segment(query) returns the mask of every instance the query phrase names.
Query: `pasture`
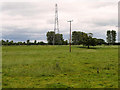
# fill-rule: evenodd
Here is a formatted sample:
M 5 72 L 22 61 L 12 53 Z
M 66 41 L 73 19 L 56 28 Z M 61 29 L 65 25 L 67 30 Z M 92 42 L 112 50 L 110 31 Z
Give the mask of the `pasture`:
M 81 46 L 72 46 L 72 51 L 73 52 L 69 53 L 69 46 L 3 46 L 2 49 L 2 81 L 2 87 L 5 88 L 117 88 L 118 86 L 118 46 L 98 46 L 91 48 L 93 49 L 88 49 Z

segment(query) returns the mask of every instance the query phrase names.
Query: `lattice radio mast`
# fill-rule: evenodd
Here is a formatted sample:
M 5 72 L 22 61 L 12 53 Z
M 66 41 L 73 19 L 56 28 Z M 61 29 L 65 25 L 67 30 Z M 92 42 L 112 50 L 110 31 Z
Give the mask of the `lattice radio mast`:
M 59 35 L 59 27 L 58 14 L 58 7 L 56 3 L 55 5 L 55 17 L 54 30 L 55 34 L 58 33 Z M 55 37 L 54 35 L 53 44 L 54 46 L 55 43 Z

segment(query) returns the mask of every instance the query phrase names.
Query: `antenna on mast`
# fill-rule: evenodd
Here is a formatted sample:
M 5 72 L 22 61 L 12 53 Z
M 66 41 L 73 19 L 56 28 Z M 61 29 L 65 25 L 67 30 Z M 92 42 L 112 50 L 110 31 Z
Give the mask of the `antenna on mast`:
M 54 31 L 55 33 L 59 33 L 59 27 L 58 14 L 58 6 L 59 5 L 55 4 L 55 20 Z
M 55 34 L 57 33 L 59 34 L 59 27 L 58 14 L 58 6 L 59 5 L 55 4 L 55 17 L 54 30 Z M 53 42 L 53 46 L 55 43 L 55 35 L 54 35 Z

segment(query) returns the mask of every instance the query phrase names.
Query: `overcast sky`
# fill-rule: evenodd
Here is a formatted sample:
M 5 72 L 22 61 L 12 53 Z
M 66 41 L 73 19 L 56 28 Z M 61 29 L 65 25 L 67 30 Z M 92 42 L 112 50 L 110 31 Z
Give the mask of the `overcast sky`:
M 1 29 L 2 31 L 2 38 L 6 40 L 7 39 L 17 41 L 24 41 L 29 40 L 27 39 L 34 41 L 32 40 L 45 41 L 46 43 L 46 34 L 48 31 L 52 31 L 54 30 L 54 26 L 55 4 L 56 2 L 58 4 L 59 24 L 60 33 L 62 33 L 64 37 L 64 39 L 69 39 L 69 23 L 66 21 L 70 20 L 74 20 L 72 24 L 72 31 L 82 31 L 88 33 L 93 33 L 93 37 L 97 38 L 101 38 L 105 40 L 106 40 L 106 31 L 109 30 L 114 30 L 118 31 L 118 0 L 33 0 L 28 0 L 30 1 L 26 0 L 26 2 L 22 0 L 18 2 L 16 2 L 13 0 L 9 0 L 12 2 L 8 2 L 8 0 L 7 0 L 5 0 L 0 3 L 1 8 L 0 13 L 1 13 L 2 25 Z

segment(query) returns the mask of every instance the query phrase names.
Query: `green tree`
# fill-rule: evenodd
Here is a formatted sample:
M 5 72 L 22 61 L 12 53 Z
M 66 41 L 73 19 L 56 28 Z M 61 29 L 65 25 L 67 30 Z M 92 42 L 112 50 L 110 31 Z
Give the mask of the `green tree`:
M 107 32 L 107 38 L 106 38 L 108 43 L 111 44 L 112 34 L 111 36 L 111 31 L 109 29 Z
M 55 32 L 51 31 L 46 33 L 48 34 L 45 36 L 47 36 L 47 40 L 49 45 L 53 45 L 53 41 L 55 36 Z
M 97 45 L 101 45 L 106 43 L 105 40 L 101 39 L 97 39 Z
M 114 44 L 116 40 L 116 31 L 112 30 L 113 31 L 108 30 L 107 33 L 107 39 L 106 37 L 108 44 Z
M 27 40 L 27 45 L 30 45 L 30 40 Z
M 73 45 L 78 45 L 83 44 L 85 37 L 86 39 L 86 34 L 83 32 L 77 31 L 79 32 L 74 31 L 73 33 L 72 31 L 72 41 Z
M 34 45 L 38 44 L 37 43 L 36 39 L 34 42 Z
M 91 44 L 89 45 L 93 46 L 96 46 L 97 44 L 97 38 L 92 38 L 91 40 Z
M 55 32 L 51 31 L 46 33 L 48 34 L 45 36 L 47 36 L 47 40 L 49 45 L 53 45 L 53 40 L 54 42 L 54 44 L 57 45 L 62 45 L 64 40 L 63 37 L 63 35 L 61 34 L 55 34 Z
M 62 45 L 64 40 L 63 37 L 63 35 L 61 34 L 55 34 L 55 45 Z
M 14 44 L 13 40 L 9 42 L 9 45 L 14 45 Z
M 111 32 L 112 36 L 111 42 L 113 43 L 111 44 L 114 44 L 116 40 L 116 31 L 112 30 Z
M 46 42 L 45 44 L 42 40 L 40 43 L 39 41 L 39 45 L 46 45 Z
M 63 41 L 63 45 L 68 45 L 68 40 L 64 40 L 66 41 Z
M 23 41 L 23 45 L 26 45 L 25 41 L 24 43 Z
M 78 39 L 79 34 L 78 36 L 78 32 L 75 31 L 73 32 L 72 33 L 72 41 L 73 45 L 78 45 L 79 44 L 79 40 L 78 41 L 79 38 Z
M 18 45 L 22 45 L 22 42 L 18 42 Z
M 83 46 L 84 46 L 88 39 L 88 34 L 87 33 L 83 33 L 82 36 L 82 42 Z
M 93 36 L 93 34 L 92 33 L 88 33 L 84 41 L 83 45 L 88 46 L 88 50 L 90 47 L 91 46 L 96 46 L 97 42 L 96 38 L 92 38 Z
M 3 39 L 1 43 L 3 44 L 1 45 L 6 45 L 6 43 Z
M 6 40 L 6 45 L 9 45 L 9 40 Z

